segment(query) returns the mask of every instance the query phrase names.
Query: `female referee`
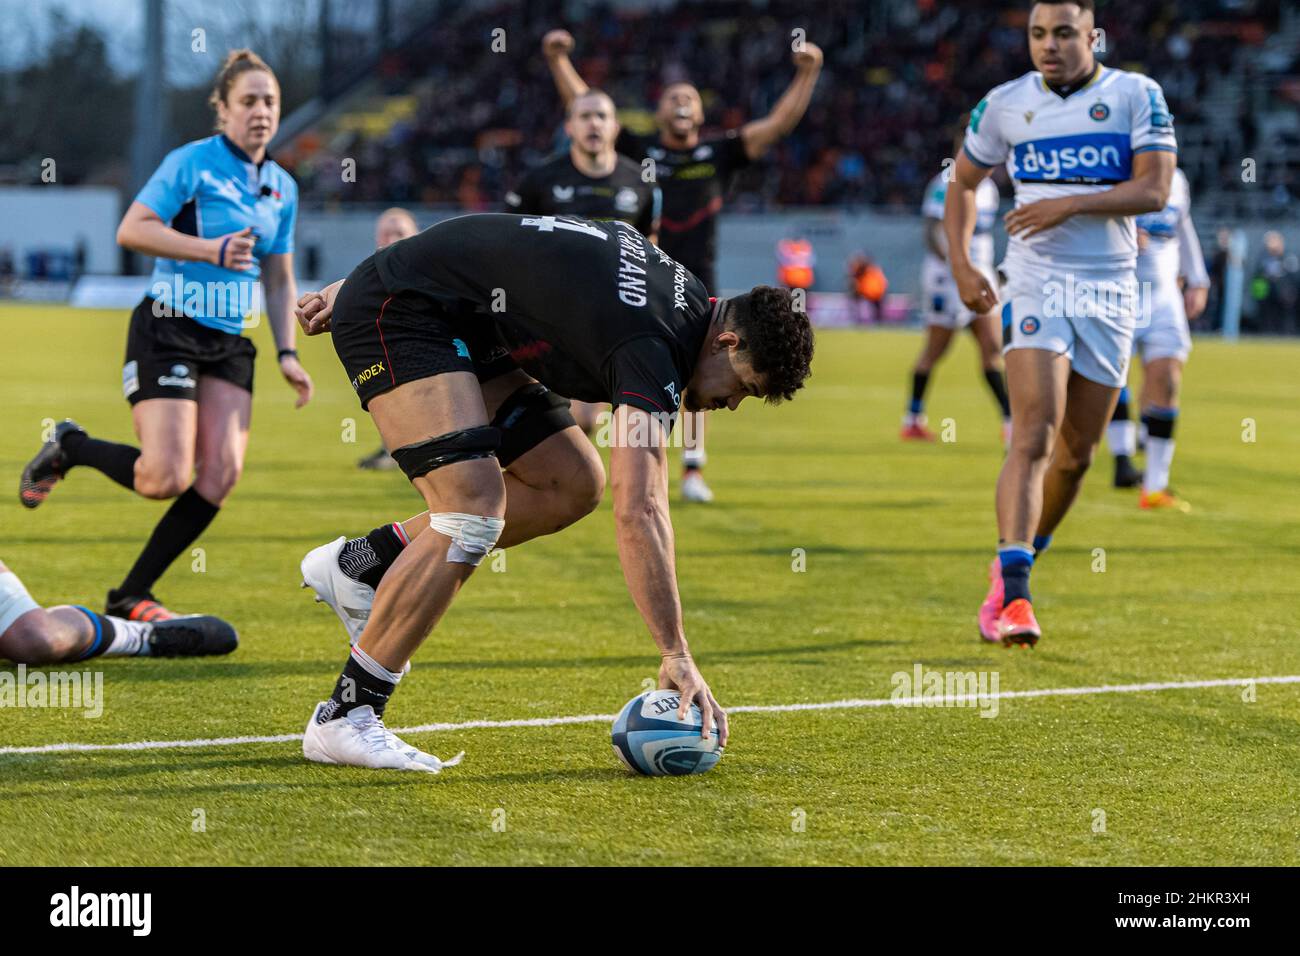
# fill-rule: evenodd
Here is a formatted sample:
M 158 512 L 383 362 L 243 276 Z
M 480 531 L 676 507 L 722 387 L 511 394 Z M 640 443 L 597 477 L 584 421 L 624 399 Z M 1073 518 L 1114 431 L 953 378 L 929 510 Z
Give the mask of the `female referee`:
M 241 332 L 255 323 L 253 291 L 260 276 L 282 376 L 298 393 L 297 408 L 310 400 L 314 388 L 295 351 L 293 240 L 298 195 L 295 181 L 266 154 L 280 117 L 280 92 L 274 73 L 255 53 L 245 49 L 230 52 L 218 74 L 209 100 L 216 113 L 218 134 L 179 147 L 166 157 L 128 209 L 117 231 L 118 244 L 157 258 L 148 292 L 131 316 L 121 381 L 141 447 L 95 439 L 70 419 L 63 422 L 22 473 L 19 497 L 28 509 L 41 505 L 57 482 L 78 465 L 91 467 L 145 498 L 176 500 L 161 518 L 122 584 L 108 593 L 106 614 L 152 622 L 175 616 L 152 595 L 153 584 L 210 524 L 241 474 L 249 436 L 255 347 Z

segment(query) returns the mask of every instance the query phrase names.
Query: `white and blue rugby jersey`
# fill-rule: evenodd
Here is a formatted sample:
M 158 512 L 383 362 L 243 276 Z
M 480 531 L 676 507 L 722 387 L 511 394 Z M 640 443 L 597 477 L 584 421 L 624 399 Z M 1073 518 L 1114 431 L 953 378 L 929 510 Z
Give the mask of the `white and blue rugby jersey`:
M 1051 91 L 1036 70 L 996 88 L 973 109 L 963 148 L 968 158 L 983 168 L 1005 163 L 1015 187 L 1016 207 L 1044 199 L 1101 191 L 1132 178 L 1132 157 L 1146 150 L 1177 151 L 1172 118 L 1159 85 L 1148 77 L 1098 65 L 1091 81 L 1065 97 Z M 1006 255 L 1010 263 L 1022 257 L 1040 263 L 1066 263 L 1089 267 L 1133 268 L 1137 252 L 1134 216 L 1076 215 L 1051 229 L 1028 238 L 1011 237 Z
M 148 295 L 205 326 L 238 335 L 251 309 L 255 285 L 260 276 L 260 259 L 269 254 L 292 253 L 298 196 L 296 183 L 287 172 L 267 156 L 259 165 L 224 135 L 219 134 L 181 146 L 168 154 L 136 198 L 177 231 L 203 238 L 219 237 L 252 226 L 256 240 L 253 267 L 245 271 L 230 270 L 210 263 L 159 258 L 155 262 Z
M 977 219 L 969 253 L 973 262 L 987 269 L 992 270 L 994 255 L 994 239 L 993 232 L 1000 201 L 1000 192 L 991 178 L 985 178 L 976 191 Z M 927 185 L 922 208 L 922 217 L 943 220 L 947 186 L 945 174 L 941 173 L 933 178 Z M 927 249 L 927 258 L 934 259 Z
M 1175 287 L 1180 274 L 1186 277 L 1191 287 L 1207 287 L 1209 283 L 1202 252 L 1190 215 L 1190 187 L 1182 169 L 1175 169 L 1167 205 L 1162 210 L 1137 217 L 1136 226 L 1147 234 L 1146 246 L 1139 254 L 1137 262 L 1138 280 Z

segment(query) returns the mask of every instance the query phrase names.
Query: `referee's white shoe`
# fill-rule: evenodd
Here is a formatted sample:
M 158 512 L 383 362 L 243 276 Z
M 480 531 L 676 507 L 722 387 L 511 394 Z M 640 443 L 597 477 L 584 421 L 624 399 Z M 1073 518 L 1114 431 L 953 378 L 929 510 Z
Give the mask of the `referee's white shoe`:
M 443 761 L 408 744 L 387 729 L 369 704 L 356 707 L 341 717 L 318 724 L 319 713 L 331 702 L 317 704 L 307 725 L 303 740 L 303 753 L 307 759 L 319 763 L 434 773 L 459 763 L 465 752 L 449 760 Z

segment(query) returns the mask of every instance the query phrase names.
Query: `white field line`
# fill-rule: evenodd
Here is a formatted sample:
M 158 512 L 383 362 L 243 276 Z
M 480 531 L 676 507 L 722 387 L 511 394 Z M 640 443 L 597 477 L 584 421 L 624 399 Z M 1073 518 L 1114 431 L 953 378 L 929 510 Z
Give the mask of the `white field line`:
M 1087 696 L 1271 684 L 1300 684 L 1300 675 L 1286 675 L 1080 687 L 1054 688 L 981 694 L 902 698 L 846 699 L 826 702 L 762 705 L 741 705 L 728 708 L 728 713 L 783 713 L 787 712 L 918 706 L 974 706 L 987 701 L 1063 696 Z M 0 747 L 0 755 L 104 751 L 133 751 L 181 748 L 204 748 L 301 741 L 302 733 L 261 736 L 246 736 L 200 739 L 139 741 L 107 744 L 69 742 L 41 745 Z M 455 723 L 444 722 L 392 728 L 393 732 L 403 734 L 526 727 L 548 727 L 576 724 L 613 722 L 615 714 L 580 715 L 504 720 L 475 720 Z

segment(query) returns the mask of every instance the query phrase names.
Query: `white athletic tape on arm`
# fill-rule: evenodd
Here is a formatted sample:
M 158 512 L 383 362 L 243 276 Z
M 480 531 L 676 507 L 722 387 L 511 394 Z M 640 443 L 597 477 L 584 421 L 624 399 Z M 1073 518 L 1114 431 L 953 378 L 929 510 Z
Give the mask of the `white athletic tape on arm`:
M 12 572 L 0 572 L 0 636 L 21 616 L 40 607 L 31 597 L 17 575 Z
M 463 563 L 476 567 L 494 547 L 505 525 L 503 518 L 477 516 L 460 513 L 430 513 L 430 528 L 452 540 L 446 558 L 449 563 Z

